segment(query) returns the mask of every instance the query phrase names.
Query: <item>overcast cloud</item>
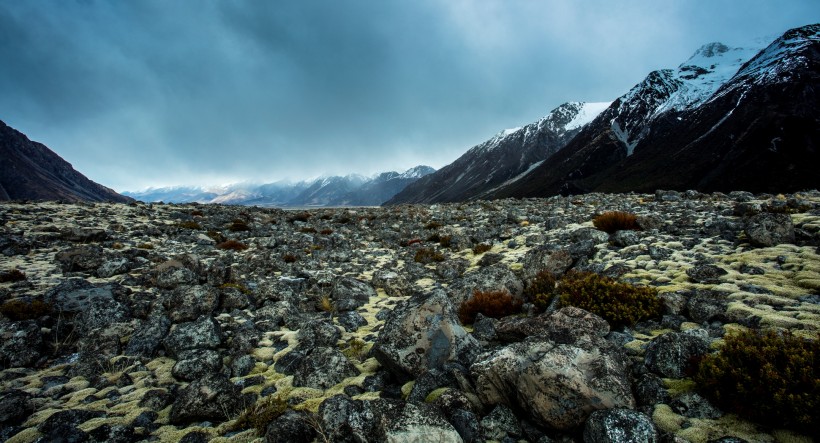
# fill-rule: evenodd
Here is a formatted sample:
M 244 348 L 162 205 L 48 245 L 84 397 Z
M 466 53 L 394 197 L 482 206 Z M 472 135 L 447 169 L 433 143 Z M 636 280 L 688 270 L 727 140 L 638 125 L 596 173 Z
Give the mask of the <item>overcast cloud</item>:
M 565 101 L 611 101 L 624 93 L 652 70 L 680 65 L 702 44 L 718 41 L 737 46 L 761 36 L 775 37 L 790 28 L 820 21 L 820 3 L 816 0 L 613 1 L 609 0 L 524 1 L 514 0 L 190 1 L 0 0 L 0 120 L 50 147 L 91 179 L 121 191 L 156 186 L 309 178 L 321 174 L 372 173 L 426 164 L 439 168 L 502 129 L 529 124 Z

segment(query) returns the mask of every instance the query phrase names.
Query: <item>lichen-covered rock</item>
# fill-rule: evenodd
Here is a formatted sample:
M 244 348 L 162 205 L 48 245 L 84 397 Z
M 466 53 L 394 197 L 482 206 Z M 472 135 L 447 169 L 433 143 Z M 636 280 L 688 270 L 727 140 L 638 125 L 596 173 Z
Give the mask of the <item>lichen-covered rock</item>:
M 619 230 L 614 233 L 610 236 L 610 240 L 612 244 L 618 247 L 625 247 L 635 245 L 639 243 L 640 239 L 638 235 L 635 231 L 631 230 Z
M 557 276 L 563 274 L 571 267 L 573 262 L 572 255 L 568 250 L 545 247 L 538 247 L 527 252 L 523 260 L 523 272 L 522 279 L 527 280 L 534 278 L 538 272 L 546 270 Z
M 655 443 L 659 441 L 657 431 L 651 419 L 647 415 L 637 411 L 626 409 L 608 409 L 597 411 L 591 414 L 584 427 L 583 436 L 584 443 L 604 443 L 619 442 L 642 443 Z
M 329 321 L 324 319 L 311 319 L 303 324 L 299 330 L 297 337 L 301 348 L 308 349 L 319 346 L 336 346 L 342 335 L 338 327 L 333 324 Z
M 702 339 L 693 335 L 676 332 L 669 332 L 653 339 L 648 345 L 645 352 L 645 364 L 649 370 L 663 377 L 674 378 L 680 378 L 686 375 L 687 368 L 691 366 L 694 358 L 706 354 L 709 348 L 708 343 Z
M 691 320 L 698 323 L 709 322 L 716 320 L 725 320 L 726 312 L 728 305 L 728 294 L 716 291 L 704 290 L 696 290 L 690 296 L 686 303 L 687 313 Z
M 179 352 L 176 364 L 172 367 L 172 374 L 176 379 L 186 381 L 191 381 L 220 371 L 222 367 L 222 358 L 218 352 L 208 349 L 194 349 Z
M 481 354 L 470 368 L 479 398 L 487 405 L 503 404 L 526 411 L 535 420 L 557 429 L 565 430 L 580 426 L 592 412 L 599 409 L 620 407 L 633 408 L 634 404 L 628 373 L 628 361 L 621 348 L 616 347 L 599 335 L 599 331 L 579 330 L 574 335 L 564 327 L 557 327 L 554 340 L 550 334 L 529 338 L 525 341 Z M 564 317 L 570 320 L 574 315 Z
M 25 367 L 33 365 L 40 359 L 44 343 L 40 327 L 35 321 L 22 321 L 18 322 L 0 321 L 0 368 L 15 367 Z
M 487 439 L 496 440 L 512 439 L 516 441 L 524 434 L 517 418 L 513 412 L 508 406 L 502 404 L 496 406 L 490 413 L 481 419 L 481 425 L 482 433 Z
M 186 267 L 181 261 L 175 260 L 170 260 L 159 265 L 155 270 L 156 274 L 155 281 L 156 286 L 165 289 L 173 289 L 181 285 L 188 285 L 196 283 L 198 279 L 197 275 L 191 270 Z
M 192 382 L 186 387 L 180 390 L 171 408 L 169 419 L 171 424 L 182 425 L 205 420 L 217 422 L 232 418 L 245 406 L 243 400 L 240 388 L 229 381 L 227 377 L 221 374 L 211 374 Z
M 0 428 L 10 426 L 19 425 L 34 412 L 34 405 L 30 394 L 20 390 L 12 389 L 0 394 Z
M 142 322 L 132 335 L 125 349 L 125 354 L 130 355 L 137 355 L 149 357 L 153 356 L 163 340 L 166 336 L 171 326 L 171 321 L 166 317 L 162 315 L 155 315 Z
M 462 303 L 471 297 L 476 290 L 485 292 L 494 291 L 509 291 L 513 296 L 520 297 L 523 291 L 523 281 L 504 264 L 497 264 L 482 268 L 479 270 L 465 273 L 461 279 L 454 282 L 449 288 L 449 295 L 454 306 L 457 307 Z
M 69 409 L 54 413 L 36 427 L 44 441 L 55 441 L 78 442 L 86 441 L 89 437 L 86 433 L 80 430 L 77 426 L 92 419 L 104 416 L 104 412 L 76 409 Z
M 219 304 L 220 298 L 220 294 L 218 290 L 208 285 L 199 285 L 195 286 L 182 286 L 173 291 L 167 302 L 166 309 L 171 320 L 175 323 L 194 320 L 203 315 L 210 316 L 216 309 Z
M 68 249 L 60 252 L 55 255 L 55 259 L 64 273 L 77 272 L 95 272 L 103 263 L 103 251 L 101 247 L 97 245 L 85 245 Z
M 268 443 L 309 443 L 313 441 L 316 435 L 316 430 L 313 425 L 313 419 L 307 412 L 290 410 L 275 419 L 267 426 L 265 434 L 265 441 Z
M 97 276 L 101 278 L 109 278 L 115 275 L 123 274 L 129 271 L 130 267 L 130 263 L 128 259 L 123 257 L 116 257 L 114 258 L 105 259 L 96 271 Z
M 340 311 L 347 311 L 354 310 L 368 302 L 370 298 L 377 295 L 375 290 L 370 284 L 354 278 L 348 277 L 342 277 L 335 281 L 330 296 L 334 302 L 334 306 Z
M 294 370 L 293 386 L 303 386 L 318 389 L 327 389 L 339 383 L 348 377 L 356 376 L 360 373 L 341 352 L 338 348 L 332 347 L 321 346 L 312 349 L 301 361 L 298 367 Z
M 192 322 L 181 323 L 173 326 L 168 334 L 163 341 L 163 346 L 170 356 L 177 358 L 182 351 L 197 349 L 216 349 L 222 342 L 222 333 L 221 328 L 217 322 L 212 318 L 207 316 L 203 316 Z
M 355 311 L 346 311 L 338 314 L 337 319 L 339 323 L 346 331 L 351 332 L 355 331 L 361 327 L 368 324 L 367 320 L 360 314 Z
M 403 276 L 396 272 L 388 270 L 380 269 L 375 272 L 371 281 L 371 284 L 376 288 L 381 288 L 389 296 L 394 297 L 398 297 L 406 295 L 408 284 L 406 280 Z
M 449 361 L 457 361 L 467 366 L 471 363 L 478 351 L 478 343 L 460 324 L 454 307 L 443 290 L 435 290 L 428 294 L 419 294 L 397 306 L 386 321 L 372 350 L 373 354 L 382 365 L 401 379 L 418 376 L 430 369 L 440 368 Z
M 722 276 L 729 274 L 726 270 L 712 264 L 696 264 L 695 266 L 686 270 L 686 274 L 694 281 L 700 283 L 708 283 L 713 284 L 719 282 Z
M 762 247 L 770 247 L 785 243 L 794 243 L 795 239 L 795 232 L 793 223 L 789 214 L 763 212 L 752 216 L 746 221 L 745 232 L 750 243 L 755 246 Z

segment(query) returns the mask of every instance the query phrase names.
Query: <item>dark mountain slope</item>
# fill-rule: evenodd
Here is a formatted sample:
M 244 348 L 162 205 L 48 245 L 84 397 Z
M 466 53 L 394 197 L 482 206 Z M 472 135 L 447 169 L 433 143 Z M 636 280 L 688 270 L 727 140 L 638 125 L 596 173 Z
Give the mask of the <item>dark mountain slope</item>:
M 77 171 L 66 161 L 42 144 L 31 141 L 23 134 L 0 121 L 0 200 L 47 200 L 128 202 L 132 200 L 90 180 Z

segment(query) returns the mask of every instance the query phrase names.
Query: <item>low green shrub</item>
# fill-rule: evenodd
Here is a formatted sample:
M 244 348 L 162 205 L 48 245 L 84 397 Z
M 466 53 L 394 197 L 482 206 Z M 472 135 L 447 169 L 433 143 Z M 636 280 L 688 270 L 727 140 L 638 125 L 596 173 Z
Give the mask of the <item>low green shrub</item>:
M 596 229 L 612 234 L 613 233 L 620 230 L 640 230 L 640 227 L 637 222 L 637 216 L 628 212 L 616 211 L 609 211 L 598 215 L 593 220 L 593 224 Z
M 631 325 L 643 320 L 658 317 L 662 314 L 662 304 L 657 295 L 657 290 L 651 287 L 634 286 L 629 284 L 619 282 L 611 278 L 588 272 L 570 272 L 563 276 L 558 285 L 557 290 L 560 297 L 560 306 L 574 306 L 591 312 L 605 319 L 613 327 Z
M 551 303 L 556 293 L 556 284 L 557 282 L 551 271 L 543 270 L 538 273 L 526 286 L 524 290 L 524 296 L 527 301 L 534 304 L 537 310 L 543 312 Z
M 786 333 L 747 331 L 726 336 L 720 352 L 706 356 L 701 360 L 695 378 L 698 388 L 704 396 L 723 409 L 754 421 L 778 428 L 784 427 L 815 435 L 820 418 L 820 334 L 813 340 L 808 340 Z
M 498 318 L 515 314 L 520 312 L 522 307 L 523 302 L 519 298 L 515 297 L 505 290 L 485 291 L 474 290 L 472 297 L 468 299 L 460 305 L 458 313 L 459 318 L 463 324 L 472 324 L 475 320 L 475 318 L 479 312 L 487 317 Z

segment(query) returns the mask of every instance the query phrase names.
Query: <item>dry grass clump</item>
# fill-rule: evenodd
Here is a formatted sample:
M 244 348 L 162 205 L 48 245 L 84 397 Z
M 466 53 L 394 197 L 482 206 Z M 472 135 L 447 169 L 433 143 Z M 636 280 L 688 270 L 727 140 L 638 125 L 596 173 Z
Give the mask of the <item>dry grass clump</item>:
M 301 222 L 306 222 L 311 218 L 311 214 L 307 212 L 298 212 L 289 218 L 288 220 L 290 223 Z
M 248 246 L 245 244 L 235 240 L 227 240 L 216 245 L 218 249 L 238 251 L 242 251 L 248 249 Z
M 309 234 L 313 234 L 317 233 L 317 230 L 315 228 L 311 227 L 304 227 L 300 229 L 299 232 Z
M 333 234 L 334 231 L 331 229 L 323 229 L 319 232 L 321 235 L 325 235 L 325 236 Z
M 628 212 L 616 211 L 609 211 L 598 215 L 593 220 L 593 224 L 596 229 L 612 234 L 613 233 L 620 230 L 640 230 L 640 227 L 637 222 L 637 216 Z
M 473 296 L 460 305 L 458 313 L 459 318 L 463 324 L 472 324 L 479 312 L 488 317 L 499 318 L 520 312 L 523 302 L 505 290 L 485 291 L 474 290 Z
M 247 222 L 241 219 L 234 219 L 229 226 L 228 229 L 233 232 L 241 232 L 250 231 L 250 228 Z
M 286 263 L 292 263 L 297 262 L 299 258 L 295 255 L 290 253 L 287 253 L 282 256 L 283 261 Z
M 23 281 L 27 279 L 27 277 L 25 273 L 17 269 L 10 269 L 12 270 L 4 271 L 0 272 L 0 283 L 14 282 Z
M 444 225 L 443 224 L 437 221 L 430 221 L 425 225 L 425 229 L 431 230 L 435 230 L 440 228 Z
M 820 334 L 813 340 L 808 340 L 785 333 L 752 331 L 727 335 L 719 353 L 708 355 L 700 363 L 695 379 L 704 396 L 713 401 L 721 408 L 747 418 L 776 428 L 785 427 L 809 434 L 817 434 L 817 425 L 820 421 Z
M 201 225 L 197 222 L 192 220 L 189 220 L 185 221 L 179 222 L 177 226 L 183 229 L 196 230 L 200 230 L 202 229 Z
M 268 424 L 286 412 L 288 408 L 288 404 L 286 400 L 277 395 L 271 395 L 260 400 L 243 411 L 231 426 L 235 430 L 254 428 L 259 435 L 264 435 Z

